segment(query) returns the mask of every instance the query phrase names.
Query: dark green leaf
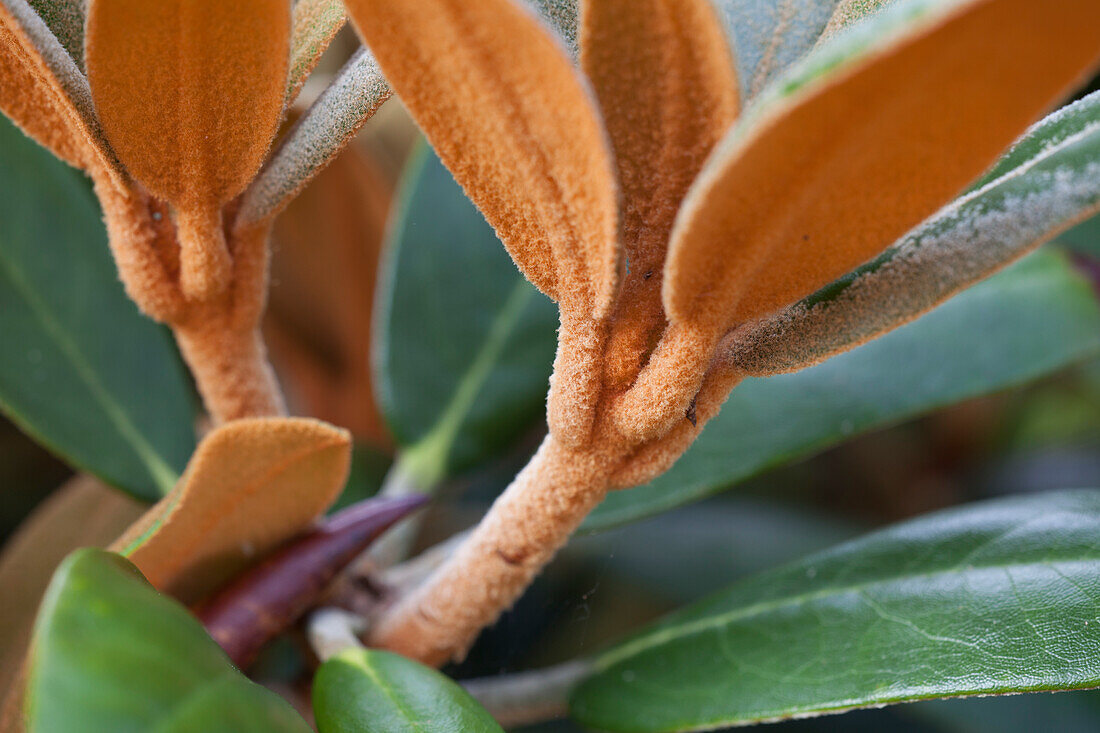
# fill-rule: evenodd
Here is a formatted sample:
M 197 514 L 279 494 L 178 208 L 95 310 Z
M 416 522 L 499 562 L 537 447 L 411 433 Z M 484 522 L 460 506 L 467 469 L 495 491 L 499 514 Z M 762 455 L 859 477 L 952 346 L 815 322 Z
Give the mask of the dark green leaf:
M 667 473 L 645 486 L 612 494 L 585 523 L 589 531 L 642 518 L 716 492 L 777 465 L 802 458 L 861 433 L 888 425 L 958 401 L 1024 383 L 1096 354 L 1100 346 L 1100 309 L 1090 284 L 1076 272 L 1065 255 L 1055 250 L 1041 251 L 1000 274 L 968 290 L 920 319 L 879 339 L 802 372 L 763 379 L 751 379 L 741 384 L 684 457 Z
M 283 700 L 240 675 L 194 617 L 179 603 L 156 592 L 129 561 L 105 551 L 86 549 L 71 554 L 58 569 L 44 598 L 33 640 L 26 709 L 29 733 L 142 733 L 146 731 L 223 733 L 308 733 L 309 728 Z
M 366 444 L 356 444 L 353 448 L 350 470 L 345 487 L 340 496 L 327 513 L 331 515 L 341 510 L 373 496 L 378 493 L 392 464 L 391 456 L 376 448 Z
M 192 397 L 188 379 L 166 331 L 143 317 L 125 295 L 111 260 L 99 211 L 84 180 L 27 138 L 6 119 L 0 117 L 0 314 L 0 407 L 21 428 L 74 465 L 140 497 L 154 499 L 167 492 L 195 446 Z
M 562 551 L 567 559 L 585 559 L 599 563 L 600 571 L 631 579 L 657 597 L 675 600 L 677 605 L 694 600 L 738 578 L 788 562 L 855 536 L 858 532 L 855 525 L 810 509 L 741 497 L 723 497 L 661 514 L 648 520 L 577 538 Z
M 1100 216 L 1094 216 L 1059 236 L 1058 241 L 1072 250 L 1088 254 L 1093 257 L 1100 258 Z
M 887 529 L 745 581 L 673 616 L 596 659 L 597 673 L 580 686 L 572 702 L 573 712 L 584 724 L 611 731 L 668 731 L 697 730 L 891 703 L 949 696 L 1086 688 L 1100 685 L 1100 492 L 1080 489 L 994 501 L 934 514 Z
M 898 713 L 910 719 L 930 724 L 931 729 L 945 733 L 1033 733 L 1044 730 L 1071 733 L 1086 733 L 1100 728 L 1100 695 L 1095 691 L 1050 694 L 1037 694 L 929 701 L 897 708 Z
M 544 415 L 544 401 L 554 353 L 557 316 L 555 307 L 522 277 L 491 229 L 438 160 L 426 147 L 419 149 L 408 164 L 380 282 L 378 327 L 375 331 L 376 382 L 383 411 L 397 440 L 404 448 L 401 465 L 424 485 L 492 456 Z
M 320 733 L 395 733 L 399 731 L 417 731 L 421 733 L 494 733 L 502 730 L 489 714 L 458 685 L 438 672 L 388 652 L 351 648 L 323 664 L 314 680 L 314 709 Z

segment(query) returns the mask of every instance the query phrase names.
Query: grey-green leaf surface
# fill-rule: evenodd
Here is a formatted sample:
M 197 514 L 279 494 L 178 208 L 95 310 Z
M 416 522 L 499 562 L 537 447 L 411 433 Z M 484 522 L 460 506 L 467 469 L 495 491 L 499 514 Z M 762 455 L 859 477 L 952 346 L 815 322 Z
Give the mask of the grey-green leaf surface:
M 489 458 L 544 417 L 544 402 L 555 349 L 557 309 L 520 274 L 491 229 L 436 157 L 425 145 L 414 153 L 405 174 L 380 276 L 374 351 L 376 379 L 382 410 L 395 437 L 404 450 L 402 465 L 424 484 Z
M 1100 349 L 1100 306 L 1089 282 L 1075 270 L 1068 257 L 1057 249 L 1045 249 L 953 298 L 916 321 L 860 347 L 802 372 L 742 382 L 689 450 L 672 469 L 645 486 L 614 493 L 585 522 L 589 531 L 636 520 L 715 493 L 772 467 L 810 455 L 863 432 L 883 427 L 959 401 L 1019 385 L 1096 355 Z
M 742 329 L 729 357 L 745 374 L 759 376 L 799 369 L 905 323 L 938 303 L 1006 265 L 1067 228 L 1094 214 L 1100 206 L 1100 92 L 1055 112 L 1030 129 L 974 189 L 924 222 L 875 260 L 780 313 Z
M 193 427 L 194 406 L 190 382 L 166 331 L 141 315 L 124 293 L 112 261 L 98 207 L 82 178 L 26 137 L 5 118 L 0 118 L 0 314 L 0 409 L 23 430 L 75 466 L 141 498 L 156 499 L 171 488 L 195 446 Z
M 552 30 L 557 34 L 571 57 L 575 60 L 578 54 L 578 22 L 579 0 L 524 0 L 547 25 Z
M 30 4 L 50 29 L 81 71 L 84 71 L 84 39 L 87 8 L 87 0 L 29 0 Z
M 26 708 L 29 733 L 143 733 L 147 731 L 223 733 L 308 733 L 309 727 L 281 698 L 244 678 L 186 608 L 155 591 L 132 564 L 119 556 L 99 550 L 85 549 L 74 552 L 59 567 L 44 598 L 33 639 Z
M 391 95 L 391 90 L 372 54 L 367 49 L 359 49 L 343 67 L 331 85 L 324 90 L 307 111 L 293 126 L 244 195 L 239 216 L 243 222 L 263 221 L 278 214 L 345 146 Z
M 814 47 L 830 20 L 839 0 L 720 0 L 715 0 L 725 25 L 733 47 L 743 97 L 747 99 L 754 97 L 778 74 Z
M 733 48 L 743 98 L 748 101 L 757 96 L 775 78 L 815 47 L 825 33 L 831 34 L 889 4 L 893 0 L 714 0 Z
M 399 731 L 416 731 L 420 733 L 502 733 L 502 729 L 484 709 L 458 685 L 438 672 L 388 652 L 363 649 L 350 649 L 339 654 L 322 665 L 315 678 L 313 698 L 315 715 L 320 733 L 395 733 Z
M 661 622 L 595 659 L 597 672 L 576 690 L 571 710 L 584 724 L 609 731 L 668 731 L 697 730 L 937 697 L 1086 688 L 1100 685 L 1100 490 L 1075 490 L 993 501 L 934 514 L 889 528 L 740 583 Z

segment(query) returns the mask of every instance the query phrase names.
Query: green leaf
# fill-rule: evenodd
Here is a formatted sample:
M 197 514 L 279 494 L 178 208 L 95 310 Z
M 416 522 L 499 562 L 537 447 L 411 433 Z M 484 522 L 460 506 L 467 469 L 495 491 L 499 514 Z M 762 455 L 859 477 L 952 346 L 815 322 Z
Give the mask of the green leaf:
M 189 381 L 167 332 L 142 316 L 125 295 L 111 260 L 100 213 L 84 180 L 26 137 L 6 119 L 0 119 L 0 314 L 0 409 L 27 433 L 77 467 L 142 498 L 154 499 L 169 491 L 194 448 L 193 417 L 195 410 Z
M 1095 258 L 1100 258 L 1100 216 L 1094 216 L 1069 230 L 1058 236 L 1057 241 L 1073 251 L 1085 253 Z
M 555 347 L 556 307 L 523 278 L 484 219 L 426 145 L 414 154 L 407 168 L 380 279 L 374 351 L 380 403 L 393 434 L 405 450 L 401 458 L 402 467 L 426 487 L 447 474 L 486 460 L 541 418 Z
M 357 444 L 353 446 L 349 475 L 344 488 L 337 501 L 325 512 L 330 515 L 376 495 L 381 488 L 392 463 L 392 458 L 386 453 L 368 444 Z
M 492 733 L 503 731 L 489 714 L 458 685 L 438 672 L 391 653 L 364 649 L 350 649 L 339 654 L 322 665 L 315 678 L 313 698 L 315 715 L 320 733 L 394 733 L 398 731 L 417 731 L 421 733 Z
M 1100 695 L 1095 690 L 1047 695 L 1016 695 L 961 699 L 937 700 L 897 708 L 898 713 L 913 720 L 929 724 L 933 730 L 948 733 L 1034 733 L 1041 730 L 1058 731 L 1093 731 L 1100 723 Z
M 955 402 L 1022 384 L 1097 354 L 1100 344 L 1100 308 L 1092 288 L 1061 252 L 1052 249 L 1038 252 L 1002 273 L 966 291 L 920 319 L 863 346 L 801 372 L 742 383 L 680 461 L 668 472 L 645 486 L 614 493 L 586 520 L 585 528 L 591 531 L 642 518 L 714 493 L 771 468 L 813 454 L 863 432 L 889 425 Z
M 44 598 L 33 639 L 26 708 L 29 733 L 175 732 L 200 731 L 207 733 L 308 733 L 309 728 L 285 701 L 248 680 L 230 664 L 225 655 L 186 608 L 154 590 L 131 563 L 114 554 L 86 548 L 73 553 L 59 567 Z
M 1100 684 L 1100 490 L 1078 490 L 993 501 L 935 514 L 889 528 L 746 581 L 670 617 L 596 659 L 596 674 L 578 686 L 571 710 L 584 724 L 609 731 L 669 731 L 696 730 L 938 697 L 1086 688 Z
M 794 560 L 857 535 L 857 526 L 806 508 L 745 497 L 729 496 L 667 512 L 649 520 L 575 538 L 562 550 L 566 559 L 580 559 L 598 565 L 600 572 L 630 579 L 655 597 L 674 600 L 678 604 L 689 602 L 728 584 L 732 580 Z

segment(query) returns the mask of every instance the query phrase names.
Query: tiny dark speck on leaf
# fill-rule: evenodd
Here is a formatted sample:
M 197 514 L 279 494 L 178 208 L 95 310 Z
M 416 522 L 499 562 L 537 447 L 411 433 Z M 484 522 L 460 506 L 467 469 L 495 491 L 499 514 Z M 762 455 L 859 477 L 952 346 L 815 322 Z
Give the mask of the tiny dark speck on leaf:
M 808 241 L 809 239 L 810 238 L 808 234 L 803 234 L 802 237 L 803 241 Z
M 653 275 L 654 274 L 652 270 L 645 272 L 644 276 L 644 280 L 649 280 Z

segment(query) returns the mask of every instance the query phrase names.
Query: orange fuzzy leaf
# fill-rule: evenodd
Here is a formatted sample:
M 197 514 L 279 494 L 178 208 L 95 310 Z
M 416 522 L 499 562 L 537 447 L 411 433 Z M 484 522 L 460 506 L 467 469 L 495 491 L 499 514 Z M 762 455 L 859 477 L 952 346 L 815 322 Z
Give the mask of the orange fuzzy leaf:
M 511 0 L 349 0 L 346 4 L 357 29 L 375 55 L 385 75 L 449 169 L 496 230 L 524 274 L 545 293 L 572 311 L 603 318 L 614 299 L 618 271 L 616 189 L 611 157 L 593 100 L 560 44 L 530 11 Z
M 583 5 L 580 64 L 593 84 L 613 147 L 622 195 L 622 236 L 630 267 L 624 283 L 611 350 L 612 369 L 621 368 L 623 381 L 632 377 L 665 319 L 660 298 L 661 276 L 669 237 L 680 203 L 711 150 L 733 124 L 738 108 L 737 74 L 723 26 L 709 0 L 594 0 Z
M 316 66 L 321 56 L 346 22 L 346 14 L 342 0 L 299 0 L 295 5 L 293 11 L 293 24 L 291 36 L 289 73 L 286 98 L 288 104 L 296 98 L 306 79 Z
M 826 45 L 801 68 L 802 75 L 784 78 L 746 124 L 721 145 L 687 198 L 673 235 L 663 295 L 670 318 L 722 330 L 760 317 L 805 296 L 871 258 L 947 201 L 991 164 L 1005 147 L 1093 66 L 1100 51 L 1100 4 L 1092 0 L 971 0 L 963 3 L 906 3 Z
M 0 109 L 26 133 L 67 163 L 83 169 L 93 165 L 119 179 L 116 167 L 96 123 L 87 82 L 68 54 L 26 0 L 0 0 Z
M 91 0 L 87 25 L 86 64 L 97 111 L 108 139 L 131 175 L 174 208 L 181 242 L 181 284 L 187 294 L 205 298 L 221 290 L 228 283 L 230 264 L 221 224 L 221 207 L 242 191 L 258 171 L 281 118 L 286 91 L 290 30 L 290 8 L 287 0 L 156 0 Z
M 201 443 L 176 487 L 114 543 L 111 549 L 127 556 L 157 588 L 189 603 L 200 598 L 285 541 L 308 528 L 337 497 L 346 480 L 350 459 L 350 437 L 345 431 L 311 419 L 267 418 L 232 421 L 210 433 Z

